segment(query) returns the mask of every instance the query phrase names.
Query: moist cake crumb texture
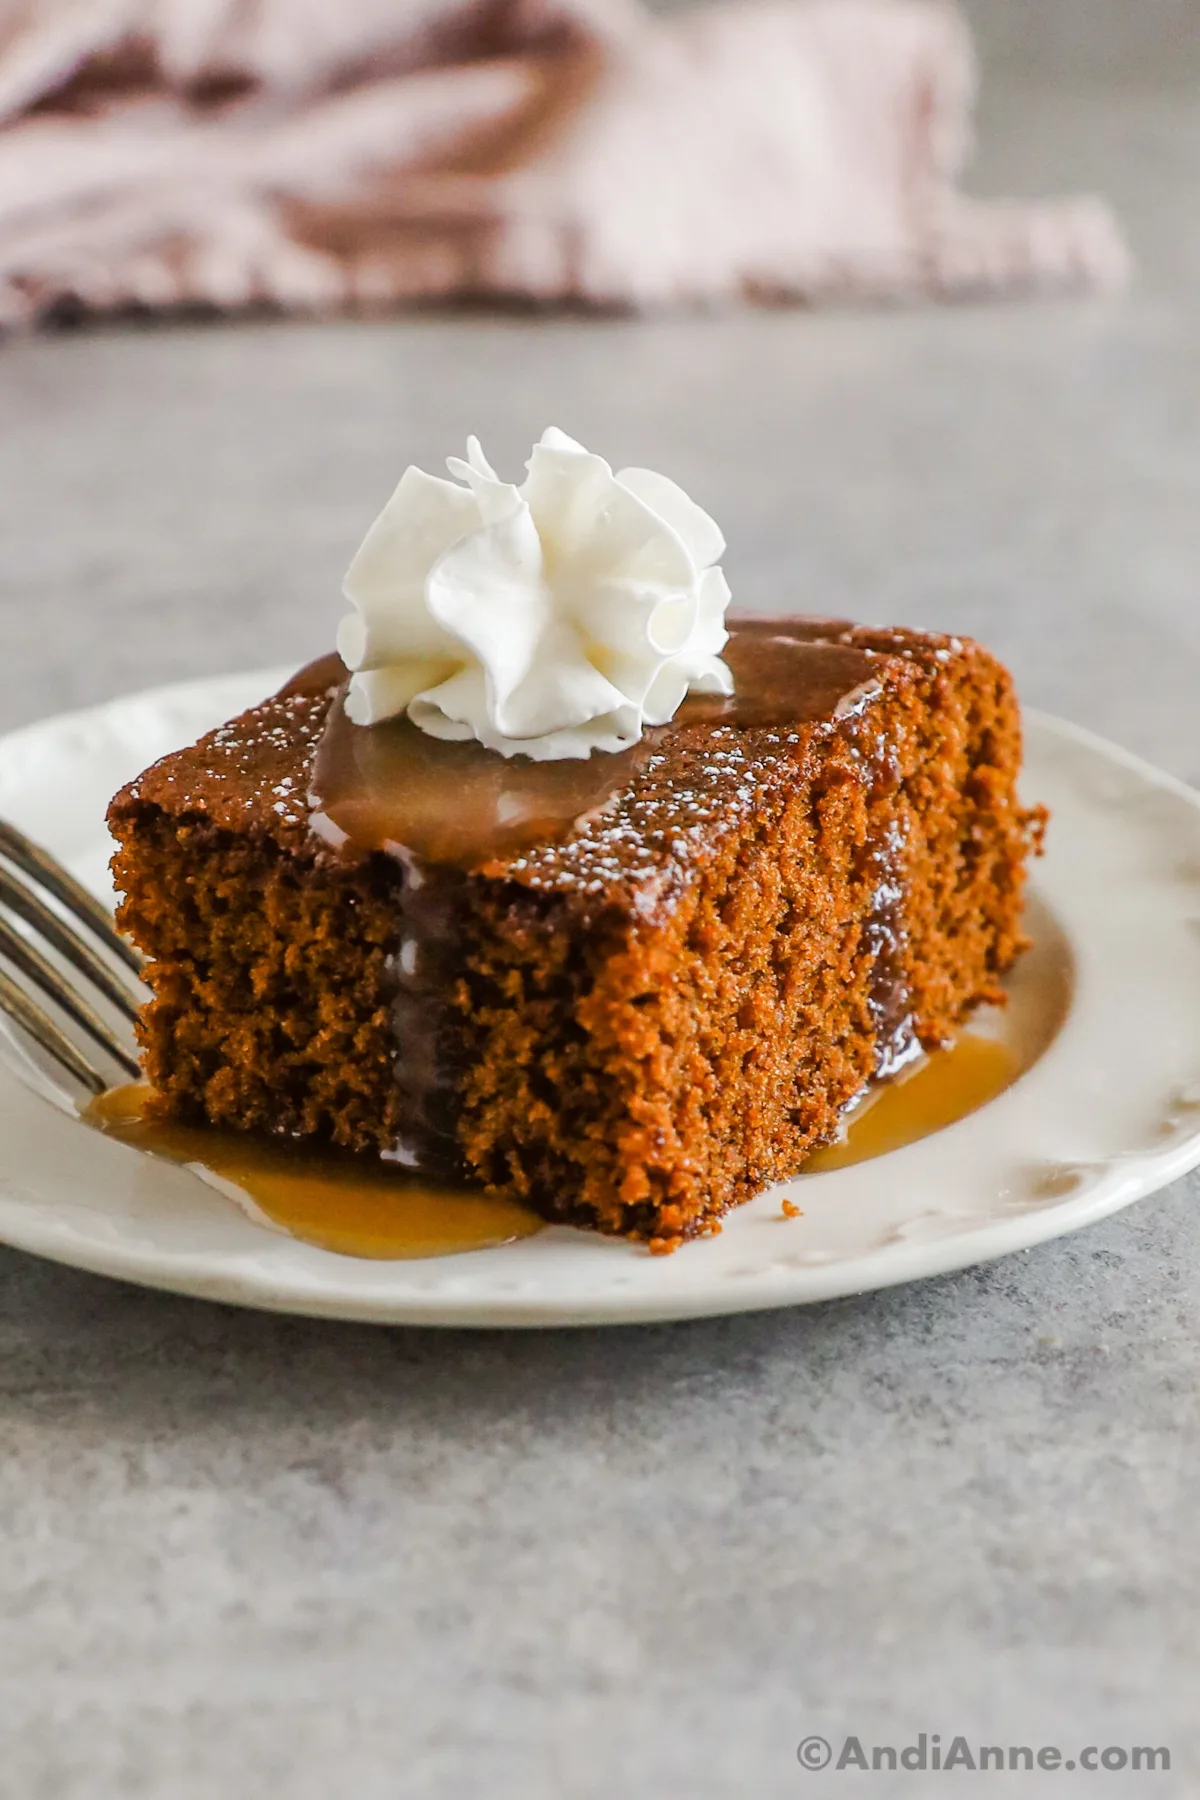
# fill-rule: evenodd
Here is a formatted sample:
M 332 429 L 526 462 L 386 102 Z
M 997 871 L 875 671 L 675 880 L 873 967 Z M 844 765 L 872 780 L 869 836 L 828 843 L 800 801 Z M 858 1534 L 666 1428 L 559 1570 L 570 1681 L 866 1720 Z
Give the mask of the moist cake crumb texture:
M 796 1170 L 870 1078 L 912 1051 L 944 1044 L 976 1004 L 1002 998 L 999 979 L 1020 951 L 1023 867 L 1044 820 L 1019 806 L 1020 720 L 1007 671 L 976 643 L 934 635 L 779 620 L 738 628 L 730 650 L 747 703 L 738 719 L 693 702 L 651 740 L 607 800 L 567 833 L 452 868 L 312 832 L 309 793 L 336 706 L 340 664 L 316 665 L 279 695 L 145 773 L 112 803 L 121 924 L 150 957 L 153 999 L 140 1024 L 147 1074 L 168 1117 L 320 1138 L 443 1173 L 455 1170 L 557 1218 L 665 1247 L 714 1229 L 725 1210 Z M 750 689 L 784 642 L 811 673 L 794 719 L 757 720 Z

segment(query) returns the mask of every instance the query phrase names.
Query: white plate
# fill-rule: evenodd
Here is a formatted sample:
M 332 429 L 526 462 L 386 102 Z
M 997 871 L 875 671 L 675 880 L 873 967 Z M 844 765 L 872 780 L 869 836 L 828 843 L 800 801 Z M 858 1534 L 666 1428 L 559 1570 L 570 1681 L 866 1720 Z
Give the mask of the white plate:
M 10 1053 L 0 1067 L 0 1241 L 81 1268 L 226 1302 L 339 1318 L 448 1325 L 525 1326 L 682 1318 L 816 1301 L 968 1266 L 1070 1232 L 1155 1190 L 1200 1161 L 1200 796 L 1099 739 L 1057 721 L 1030 717 L 1024 796 L 1053 810 L 1049 849 L 1034 879 L 1032 923 L 1039 947 L 1018 967 L 1009 1010 L 989 1027 L 1010 1038 L 1031 1067 L 1007 1092 L 956 1125 L 884 1158 L 777 1187 L 728 1217 L 722 1234 L 660 1259 L 635 1246 L 558 1228 L 498 1249 L 427 1261 L 375 1262 L 337 1256 L 264 1229 L 190 1171 L 148 1159 L 91 1131 L 26 1085 Z M 43 841 L 99 892 L 107 891 L 104 807 L 117 787 L 151 761 L 265 695 L 282 677 L 271 672 L 174 686 L 40 724 L 0 740 L 0 813 Z M 785 1194 L 802 1206 L 802 1218 L 781 1217 Z

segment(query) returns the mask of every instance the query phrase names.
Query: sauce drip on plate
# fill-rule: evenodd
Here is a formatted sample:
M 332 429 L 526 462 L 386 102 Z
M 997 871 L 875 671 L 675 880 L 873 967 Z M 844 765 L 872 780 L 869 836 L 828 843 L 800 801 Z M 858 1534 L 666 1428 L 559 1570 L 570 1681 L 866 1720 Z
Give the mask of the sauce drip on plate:
M 803 1165 L 802 1174 L 813 1174 L 849 1166 L 898 1150 L 948 1126 L 982 1107 L 1014 1082 L 1023 1067 L 1014 1052 L 1002 1042 L 967 1033 L 950 1047 L 932 1054 L 892 1080 L 874 1083 L 847 1117 L 845 1137 L 816 1151 Z
M 498 1246 L 541 1230 L 544 1222 L 515 1202 L 490 1196 L 482 1190 L 416 1178 L 381 1161 L 334 1149 L 315 1149 L 207 1126 L 187 1126 L 146 1116 L 147 1085 L 135 1082 L 112 1090 L 90 1103 L 82 1117 L 92 1126 L 144 1152 L 209 1172 L 242 1191 L 266 1219 L 292 1236 L 338 1254 L 375 1259 L 412 1259 L 440 1256 Z
M 382 1162 L 334 1149 L 317 1150 L 207 1126 L 188 1126 L 146 1117 L 147 1085 L 135 1082 L 111 1090 L 90 1103 L 82 1116 L 89 1125 L 144 1152 L 211 1173 L 242 1191 L 265 1219 L 293 1237 L 343 1255 L 386 1260 L 434 1257 L 498 1246 L 538 1232 L 545 1222 L 519 1205 L 464 1185 L 435 1182 L 400 1172 Z M 804 1175 L 846 1167 L 906 1146 L 967 1116 L 1010 1086 L 1022 1068 L 1014 1052 L 1002 1043 L 966 1033 L 951 1047 L 929 1056 L 899 1078 L 874 1083 L 850 1115 L 844 1139 L 816 1151 L 803 1166 Z

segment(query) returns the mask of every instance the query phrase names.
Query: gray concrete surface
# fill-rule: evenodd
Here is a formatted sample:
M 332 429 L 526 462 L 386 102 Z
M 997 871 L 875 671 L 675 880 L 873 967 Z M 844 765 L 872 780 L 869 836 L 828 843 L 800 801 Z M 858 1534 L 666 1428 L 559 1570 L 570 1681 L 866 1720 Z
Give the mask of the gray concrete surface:
M 993 1776 L 1006 1793 L 1194 1796 L 1200 1786 L 1197 1482 L 1200 1184 L 1194 1179 L 1086 1234 L 972 1273 L 808 1311 L 664 1328 L 519 1337 L 371 1330 L 271 1319 L 136 1291 L 0 1252 L 0 1793 L 15 1800 L 486 1797 L 515 1800 L 976 1792 L 971 1775 L 805 1774 L 794 1755 L 805 1733 L 903 1745 L 923 1731 L 1008 1745 L 1170 1745 L 1172 1773 Z M 172 677 L 307 656 L 330 641 L 340 568 L 406 459 L 435 462 L 474 428 L 507 468 L 551 419 L 613 456 L 666 468 L 715 510 L 732 542 L 728 566 L 740 601 L 960 627 L 983 635 L 1012 662 L 1024 693 L 1200 783 L 1200 368 L 1195 180 L 1200 120 L 1186 95 L 1025 87 L 991 95 L 982 187 L 1104 187 L 1125 207 L 1144 264 L 1141 285 L 1125 304 L 816 317 L 793 313 L 640 323 L 457 317 L 390 324 L 123 330 L 14 342 L 0 349 L 0 726 Z
M 1001 69 L 1073 79 L 1146 77 L 1193 82 L 1200 71 L 1200 0 L 960 0 L 976 35 L 985 73 Z
M 1003 71 L 1026 76 L 1050 76 L 1067 80 L 1148 78 L 1175 84 L 1194 81 L 1200 73 L 1200 0 L 958 0 L 973 29 L 985 77 Z M 665 13 L 711 4 L 713 0 L 646 0 L 653 10 Z M 761 5 L 762 0 L 723 0 L 727 4 Z

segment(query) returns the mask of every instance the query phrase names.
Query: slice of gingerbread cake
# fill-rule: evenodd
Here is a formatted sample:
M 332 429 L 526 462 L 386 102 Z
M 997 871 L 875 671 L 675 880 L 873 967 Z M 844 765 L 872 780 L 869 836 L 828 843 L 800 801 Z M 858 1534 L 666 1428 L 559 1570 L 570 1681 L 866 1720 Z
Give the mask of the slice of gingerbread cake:
M 357 557 L 346 587 L 359 606 L 335 656 L 309 667 L 278 695 L 149 770 L 114 799 L 110 814 L 122 924 L 147 955 L 153 997 L 140 1024 L 146 1074 L 162 1114 L 218 1126 L 322 1139 L 423 1172 L 464 1177 L 525 1201 L 546 1217 L 666 1245 L 708 1231 L 727 1209 L 798 1169 L 868 1082 L 947 1040 L 979 1002 L 1000 998 L 999 979 L 1020 951 L 1023 867 L 1042 825 L 1017 799 L 1020 721 L 1009 675 L 970 640 L 793 618 L 726 620 L 723 581 L 712 629 L 716 528 L 670 484 L 637 470 L 614 478 L 636 507 L 583 492 L 582 450 L 553 438 L 549 471 L 533 459 L 525 489 L 507 489 L 473 458 L 472 502 L 437 527 L 450 540 L 417 584 L 430 616 L 402 630 L 371 598 L 410 577 L 395 565 L 442 495 L 398 494 Z M 649 683 L 627 655 L 587 629 L 592 688 L 558 644 L 545 664 L 509 653 L 526 617 L 474 629 L 492 561 L 527 572 L 531 559 L 512 522 L 536 524 L 543 589 L 565 565 L 581 512 L 633 574 L 592 581 L 608 614 L 676 596 L 689 558 L 699 601 L 654 626 Z

